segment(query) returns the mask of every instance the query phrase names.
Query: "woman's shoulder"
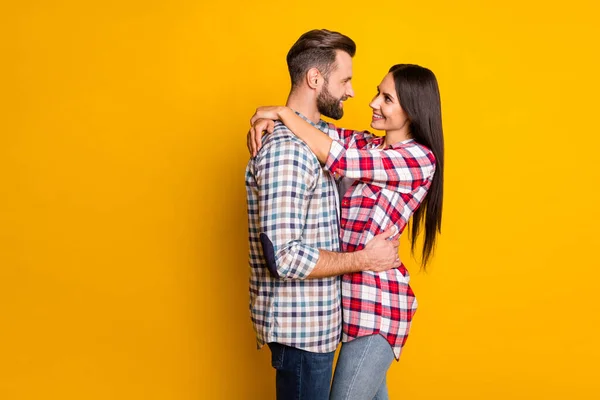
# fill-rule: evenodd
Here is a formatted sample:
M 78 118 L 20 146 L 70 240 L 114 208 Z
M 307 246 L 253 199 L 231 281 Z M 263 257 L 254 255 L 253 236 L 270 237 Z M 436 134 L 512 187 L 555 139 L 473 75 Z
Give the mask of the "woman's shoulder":
M 411 139 L 402 143 L 398 146 L 398 150 L 416 158 L 430 160 L 431 163 L 435 163 L 435 157 L 431 149 L 423 144 L 419 143 L 413 139 Z

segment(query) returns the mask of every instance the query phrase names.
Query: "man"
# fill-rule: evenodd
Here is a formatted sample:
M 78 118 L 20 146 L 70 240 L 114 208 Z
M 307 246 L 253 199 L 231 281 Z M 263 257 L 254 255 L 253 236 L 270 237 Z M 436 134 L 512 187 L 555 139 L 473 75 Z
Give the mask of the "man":
M 272 365 L 276 370 L 277 399 L 304 398 L 314 400 L 328 400 L 334 353 L 340 338 L 341 322 L 339 275 L 365 270 L 379 271 L 400 266 L 397 260 L 398 241 L 385 240 L 395 233 L 390 230 L 375 237 L 363 250 L 351 253 L 339 253 L 338 195 L 334 178 L 323 169 L 310 149 L 281 123 L 276 123 L 273 133 L 266 138 L 259 152 L 249 161 L 246 172 L 250 253 L 250 310 L 259 348 L 268 343 L 272 353 Z M 354 95 L 351 83 L 355 43 L 349 38 L 339 33 L 325 30 L 313 30 L 302 35 L 289 51 L 287 59 L 292 85 L 287 104 L 303 118 L 327 134 L 337 134 L 320 118 L 322 114 L 337 120 L 343 115 L 343 101 Z

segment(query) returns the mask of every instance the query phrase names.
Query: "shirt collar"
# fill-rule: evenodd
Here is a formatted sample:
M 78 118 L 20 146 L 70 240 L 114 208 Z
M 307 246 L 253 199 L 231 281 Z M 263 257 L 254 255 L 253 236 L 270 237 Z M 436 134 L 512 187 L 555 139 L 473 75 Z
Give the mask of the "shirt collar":
M 410 138 L 412 139 L 408 139 L 390 145 L 385 149 L 395 149 L 400 148 L 407 144 L 414 142 L 414 139 Z M 373 145 L 375 146 L 379 146 L 383 143 L 384 137 L 376 137 L 378 138 L 373 139 Z
M 302 114 L 294 110 L 294 112 L 304 120 L 323 132 L 326 133 L 328 132 L 328 124 L 324 121 L 321 118 L 318 123 L 314 123 L 309 119 Z

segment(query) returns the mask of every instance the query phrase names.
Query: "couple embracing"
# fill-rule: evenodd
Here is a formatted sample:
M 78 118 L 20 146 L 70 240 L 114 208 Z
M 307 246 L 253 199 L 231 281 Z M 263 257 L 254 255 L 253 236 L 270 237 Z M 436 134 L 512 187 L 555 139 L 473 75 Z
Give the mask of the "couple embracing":
M 418 304 L 409 284 L 409 273 L 398 257 L 399 237 L 408 224 L 414 250 L 417 236 L 423 235 L 422 245 L 423 267 L 429 260 L 441 228 L 444 152 L 439 89 L 435 75 L 427 68 L 410 64 L 395 64 L 385 74 L 370 105 L 373 112 L 370 128 L 386 132 L 382 137 L 366 131 L 341 128 L 321 120 L 322 115 L 338 121 L 343 115 L 343 102 L 354 95 L 352 84 L 352 60 L 357 49 L 354 41 L 345 35 L 327 30 L 313 30 L 302 35 L 288 52 L 287 61 L 292 87 L 285 106 L 259 107 L 252 118 L 247 140 L 251 156 L 246 173 L 249 238 L 250 290 L 250 309 L 258 346 L 268 345 L 272 355 L 272 365 L 276 370 L 277 399 L 339 400 L 388 399 L 386 373 L 394 359 L 398 360 Z M 332 383 L 334 353 L 341 339 L 342 344 Z

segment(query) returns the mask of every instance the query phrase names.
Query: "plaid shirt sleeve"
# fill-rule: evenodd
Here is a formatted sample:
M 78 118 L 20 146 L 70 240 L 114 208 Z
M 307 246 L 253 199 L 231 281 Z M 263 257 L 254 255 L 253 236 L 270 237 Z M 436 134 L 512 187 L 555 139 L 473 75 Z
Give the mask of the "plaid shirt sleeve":
M 356 147 L 357 143 L 356 142 L 361 140 L 366 141 L 378 137 L 368 131 L 359 131 L 351 129 L 341 128 L 329 123 L 329 130 L 328 135 L 334 140 L 343 142 L 349 147 Z
M 415 150 L 410 152 L 401 147 L 382 149 L 369 149 L 365 147 L 374 135 L 367 132 L 357 132 L 352 136 L 346 135 L 346 140 L 333 141 L 330 150 L 325 166 L 330 172 L 369 183 L 395 191 L 405 193 L 410 192 L 416 188 L 422 186 L 426 180 L 431 179 L 435 171 L 435 159 L 433 153 L 424 151 L 422 146 L 412 146 Z
M 303 243 L 302 238 L 305 227 L 307 211 L 320 171 L 320 165 L 305 145 L 297 141 L 286 139 L 276 141 L 257 155 L 254 171 L 259 194 L 259 215 L 261 238 L 264 253 L 272 274 L 282 279 L 304 279 L 312 272 L 319 258 L 319 250 Z

